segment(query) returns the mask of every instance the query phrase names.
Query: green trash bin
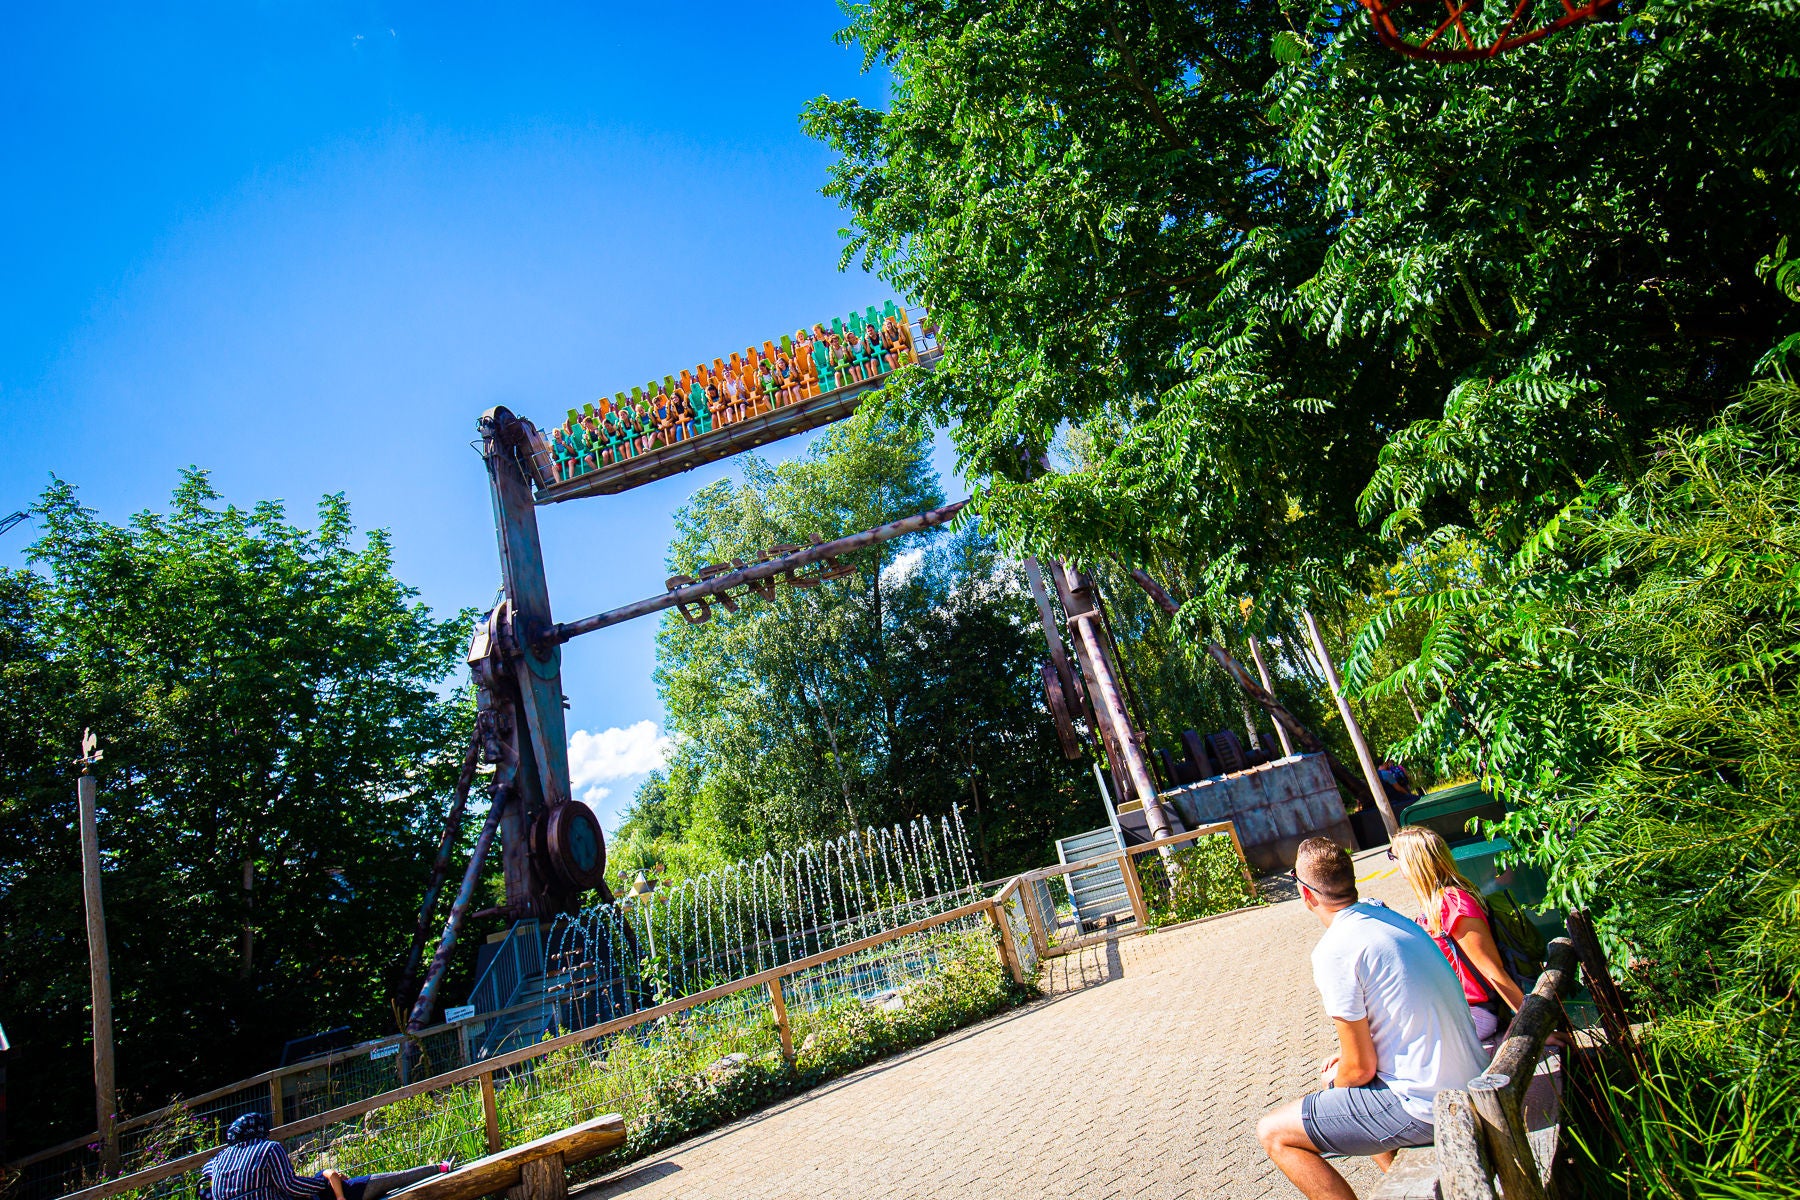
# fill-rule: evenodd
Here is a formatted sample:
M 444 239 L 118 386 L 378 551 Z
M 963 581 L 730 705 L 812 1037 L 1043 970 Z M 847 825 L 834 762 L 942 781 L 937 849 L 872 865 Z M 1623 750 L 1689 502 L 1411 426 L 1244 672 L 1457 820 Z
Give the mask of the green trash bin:
M 1468 822 L 1475 817 L 1498 822 L 1505 814 L 1505 808 L 1499 798 L 1483 791 L 1478 782 L 1469 782 L 1429 793 L 1403 810 L 1398 816 L 1400 825 L 1417 825 L 1432 829 L 1454 847 L 1461 844 L 1482 841 L 1482 834 L 1468 830 Z

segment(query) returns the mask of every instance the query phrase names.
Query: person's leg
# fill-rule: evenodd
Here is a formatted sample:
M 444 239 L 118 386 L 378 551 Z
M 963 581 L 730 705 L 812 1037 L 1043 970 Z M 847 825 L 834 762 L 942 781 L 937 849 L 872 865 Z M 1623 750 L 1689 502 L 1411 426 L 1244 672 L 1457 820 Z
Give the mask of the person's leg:
M 1258 1126 L 1257 1135 L 1270 1159 L 1309 1200 L 1356 1200 L 1355 1193 L 1337 1171 L 1324 1159 L 1307 1134 L 1302 1121 L 1302 1100 L 1294 1100 L 1264 1114 Z
M 433 1163 L 401 1171 L 376 1174 L 350 1182 L 361 1183 L 360 1195 L 351 1196 L 348 1200 L 378 1200 L 424 1179 L 433 1177 L 449 1169 L 449 1163 Z

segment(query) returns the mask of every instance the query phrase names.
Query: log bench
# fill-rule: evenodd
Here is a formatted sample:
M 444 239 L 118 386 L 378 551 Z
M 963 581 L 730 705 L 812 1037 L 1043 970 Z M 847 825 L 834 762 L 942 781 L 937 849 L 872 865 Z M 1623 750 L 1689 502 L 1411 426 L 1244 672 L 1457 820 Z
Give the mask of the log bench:
M 1507 1200 L 1543 1200 L 1553 1193 L 1552 1173 L 1560 1135 L 1564 1067 L 1560 1051 L 1545 1057 L 1545 1038 L 1566 1024 L 1561 1001 L 1576 988 L 1576 949 L 1568 937 L 1551 942 L 1543 971 L 1508 1028 L 1486 1072 L 1472 1080 L 1467 1089 L 1440 1091 L 1434 1105 L 1435 1145 L 1399 1151 L 1392 1168 L 1373 1195 L 1373 1200 L 1497 1200 L 1496 1184 Z
M 625 1144 L 626 1138 L 625 1122 L 619 1114 L 607 1114 L 521 1145 L 493 1153 L 451 1171 L 431 1177 L 391 1195 L 387 1200 L 470 1200 L 505 1191 L 510 1200 L 564 1200 L 567 1194 L 565 1168 Z

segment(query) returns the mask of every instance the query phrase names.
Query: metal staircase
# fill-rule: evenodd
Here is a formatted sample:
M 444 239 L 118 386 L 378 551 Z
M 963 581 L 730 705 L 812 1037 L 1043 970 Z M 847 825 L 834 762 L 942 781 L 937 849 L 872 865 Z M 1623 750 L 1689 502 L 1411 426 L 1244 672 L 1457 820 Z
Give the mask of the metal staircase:
M 1131 902 L 1119 864 L 1114 862 L 1070 873 L 1067 878 L 1070 902 L 1078 932 L 1084 932 L 1131 912 Z M 1057 840 L 1059 861 L 1065 865 L 1123 849 L 1123 842 L 1117 831 L 1110 827 Z
M 477 1016 L 493 1014 L 481 1030 L 478 1042 L 471 1041 L 471 1058 L 478 1060 L 537 1042 L 555 1023 L 553 1007 L 546 1001 L 545 989 L 544 935 L 536 918 L 517 921 L 494 954 L 468 999 Z

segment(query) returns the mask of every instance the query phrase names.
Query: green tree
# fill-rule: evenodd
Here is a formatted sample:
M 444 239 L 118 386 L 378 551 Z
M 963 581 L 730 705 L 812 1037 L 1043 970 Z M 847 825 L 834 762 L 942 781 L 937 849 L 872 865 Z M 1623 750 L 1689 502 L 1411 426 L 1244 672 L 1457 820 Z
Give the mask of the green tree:
M 640 791 L 612 857 L 620 873 L 658 863 L 686 871 L 844 831 L 854 825 L 879 825 L 964 805 L 986 871 L 1041 862 L 1052 836 L 1098 822 L 1100 807 L 1061 754 L 1039 691 L 1036 669 L 1042 643 L 1022 580 L 974 530 L 919 533 L 857 553 L 854 574 L 806 588 L 787 588 L 696 625 L 670 613 L 659 634 L 657 677 L 678 747 L 668 768 Z M 743 486 L 722 483 L 700 490 L 679 513 L 669 569 L 690 575 L 705 564 L 749 557 L 771 545 L 842 536 L 943 503 L 920 431 L 882 419 L 871 410 L 830 429 L 804 458 L 777 467 L 747 459 Z
M 1800 843 L 1791 814 L 1800 774 L 1800 627 L 1793 582 L 1800 574 L 1800 388 L 1767 384 L 1704 429 L 1667 434 L 1642 476 L 1626 485 L 1599 481 L 1516 556 L 1473 577 L 1418 584 L 1368 624 L 1348 669 L 1367 694 L 1394 693 L 1403 683 L 1454 691 L 1472 729 L 1440 709 L 1420 727 L 1414 746 L 1452 769 L 1483 752 L 1489 780 L 1516 808 L 1502 828 L 1517 847 L 1548 871 L 1556 900 L 1594 907 L 1610 940 L 1631 953 L 1635 996 L 1656 1017 L 1652 1034 L 1671 1053 L 1657 1061 L 1675 1079 L 1660 1111 L 1680 1114 L 1622 1129 L 1626 1144 L 1649 1135 L 1652 1159 L 1623 1167 L 1650 1196 L 1800 1193 L 1800 1167 L 1790 1097 L 1800 1082 L 1800 923 Z M 1428 624 L 1416 653 L 1385 673 L 1371 659 L 1397 622 L 1422 616 Z M 1687 1146 L 1689 1123 L 1711 1131 Z
M 1229 621 L 1246 592 L 1260 601 L 1252 622 L 1282 622 L 1284 600 L 1336 608 L 1345 592 L 1369 591 L 1398 550 L 1377 535 L 1465 526 L 1509 548 L 1602 471 L 1635 475 L 1656 432 L 1716 410 L 1742 387 L 1773 339 L 1796 325 L 1791 303 L 1756 280 L 1757 262 L 1799 225 L 1800 35 L 1780 4 L 1715 0 L 1623 0 L 1618 20 L 1585 25 L 1500 60 L 1448 68 L 1401 59 L 1376 45 L 1355 5 L 1259 4 L 870 0 L 852 6 L 844 38 L 893 75 L 889 108 L 818 99 L 803 121 L 840 155 L 826 190 L 851 210 L 848 252 L 927 305 L 943 327 L 944 364 L 898 402 L 951 423 L 966 472 L 984 483 L 983 512 L 1007 543 L 1144 564 L 1169 555 L 1193 567 L 1193 604 Z M 1088 441 L 1059 475 L 1029 469 L 1072 426 Z
M 102 737 L 99 826 L 113 969 L 122 1103 L 138 1109 L 273 1065 L 284 1040 L 346 1023 L 369 1036 L 391 1027 L 383 978 L 408 936 L 467 730 L 467 704 L 444 686 L 458 666 L 469 617 L 438 621 L 393 574 L 388 544 L 379 531 L 357 544 L 343 497 L 325 497 L 312 531 L 289 524 L 280 505 L 223 506 L 202 472 L 186 473 L 167 513 L 144 512 L 117 526 L 80 507 L 73 487 L 55 482 L 36 508 L 44 532 L 31 551 L 32 571 L 7 571 L 0 589 L 0 917 L 9 941 L 0 998 L 35 1102 L 16 1108 L 15 1129 L 23 1144 L 81 1132 L 92 1122 L 86 1067 L 87 987 L 73 780 L 67 766 L 84 726 Z

